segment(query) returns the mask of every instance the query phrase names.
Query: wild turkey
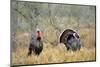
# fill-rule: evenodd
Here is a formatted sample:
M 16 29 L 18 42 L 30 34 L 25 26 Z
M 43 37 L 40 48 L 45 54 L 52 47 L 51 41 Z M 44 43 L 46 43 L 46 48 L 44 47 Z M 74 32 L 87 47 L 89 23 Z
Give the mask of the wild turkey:
M 80 39 L 79 35 L 74 31 L 70 29 L 66 29 L 68 30 L 65 30 L 62 34 L 60 38 L 60 43 L 64 43 L 67 49 L 67 50 L 72 49 L 72 50 L 76 50 L 81 48 Z
M 28 57 L 29 56 L 32 54 L 32 50 L 36 55 L 38 55 L 42 52 L 43 48 L 43 42 L 41 36 L 41 32 L 38 28 L 36 31 L 36 33 L 34 37 L 32 37 L 29 47 Z

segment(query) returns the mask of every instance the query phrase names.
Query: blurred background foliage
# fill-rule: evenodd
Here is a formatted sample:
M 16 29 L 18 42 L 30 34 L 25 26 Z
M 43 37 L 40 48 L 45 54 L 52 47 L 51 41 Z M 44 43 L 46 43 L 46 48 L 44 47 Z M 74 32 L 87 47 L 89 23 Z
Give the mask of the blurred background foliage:
M 46 43 L 48 42 L 54 45 L 57 45 L 59 42 L 59 38 L 62 32 L 66 29 L 71 29 L 76 31 L 81 37 L 81 40 L 83 37 L 83 40 L 88 37 L 91 38 L 90 34 L 91 36 L 92 34 L 92 39 L 94 40 L 90 42 L 92 42 L 96 43 L 95 42 L 95 11 L 95 6 L 76 5 L 64 4 L 47 3 L 33 2 L 29 2 L 25 1 L 27 2 L 19 1 L 12 1 L 11 6 L 12 4 L 11 9 L 11 32 L 12 42 L 11 42 L 14 47 L 13 48 L 18 46 L 15 45 L 22 46 L 20 45 L 27 46 L 28 46 L 29 43 L 31 38 L 34 34 L 34 32 L 35 32 L 37 28 L 41 29 L 43 37 L 43 41 Z M 87 42 L 88 41 L 90 41 L 88 38 Z M 86 35 L 85 37 L 85 33 L 87 33 Z M 95 45 L 92 43 L 91 43 L 91 44 Z

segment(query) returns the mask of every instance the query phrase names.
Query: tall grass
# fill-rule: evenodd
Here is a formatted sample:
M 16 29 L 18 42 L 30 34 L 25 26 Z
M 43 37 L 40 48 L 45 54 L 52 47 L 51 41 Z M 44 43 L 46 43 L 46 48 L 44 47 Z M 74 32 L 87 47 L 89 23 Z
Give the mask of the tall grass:
M 31 56 L 27 57 L 28 49 L 28 44 L 27 46 L 23 46 L 29 43 L 29 39 L 27 39 L 28 37 L 21 36 L 22 39 L 20 39 L 21 43 L 19 43 L 18 47 L 13 51 L 12 52 L 12 65 L 16 65 L 31 64 L 40 64 L 51 63 L 55 63 L 70 62 L 85 61 L 91 61 L 96 60 L 96 53 L 94 45 L 95 47 L 95 28 L 89 28 L 91 29 L 85 28 L 80 28 L 79 33 L 81 40 L 82 48 L 80 50 L 76 51 L 71 51 L 70 49 L 68 52 L 64 44 L 58 43 L 57 47 L 56 45 L 55 47 L 54 45 L 49 43 L 49 42 L 44 43 L 43 50 L 39 56 L 38 56 L 33 53 Z
M 44 47 L 42 53 L 38 56 L 33 53 L 31 56 L 27 57 L 28 49 L 26 46 L 25 48 L 21 47 L 17 48 L 15 52 L 12 53 L 12 64 L 14 65 L 18 64 L 16 65 L 20 64 L 18 65 L 23 64 L 38 64 L 53 63 L 68 62 L 83 61 L 90 61 L 95 60 L 95 48 L 89 49 L 88 49 L 84 47 L 80 49 L 82 50 L 78 51 L 70 51 L 72 50 L 68 51 L 67 51 L 64 45 L 65 44 L 59 44 L 58 46 L 54 46 L 48 43 L 44 43 Z

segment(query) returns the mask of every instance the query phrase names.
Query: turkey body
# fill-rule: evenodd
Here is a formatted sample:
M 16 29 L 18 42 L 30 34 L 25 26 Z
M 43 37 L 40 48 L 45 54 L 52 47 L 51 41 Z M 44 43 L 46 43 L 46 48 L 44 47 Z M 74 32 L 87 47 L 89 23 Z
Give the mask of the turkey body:
M 66 41 L 66 45 L 65 43 L 67 50 L 72 49 L 73 51 L 80 50 L 81 44 L 80 43 L 80 39 L 76 37 L 75 37 L 71 34 L 69 35 L 68 36 Z
M 31 41 L 29 45 L 29 50 L 28 55 L 29 57 L 32 53 L 33 52 L 37 55 L 38 55 L 42 52 L 43 48 L 43 40 L 42 42 L 41 38 L 32 37 Z

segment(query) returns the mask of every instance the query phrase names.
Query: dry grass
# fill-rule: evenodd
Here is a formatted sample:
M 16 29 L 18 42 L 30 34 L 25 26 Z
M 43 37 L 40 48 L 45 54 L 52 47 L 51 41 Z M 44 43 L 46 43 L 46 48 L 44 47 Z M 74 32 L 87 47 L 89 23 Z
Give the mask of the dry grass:
M 21 48 L 21 47 L 16 49 L 16 51 L 12 53 L 12 63 L 13 65 L 20 64 L 39 64 L 50 63 L 54 63 L 67 62 L 82 61 L 90 61 L 95 60 L 95 48 L 89 49 L 83 47 L 80 51 L 74 51 L 76 52 L 71 51 L 67 51 L 64 45 L 62 44 L 57 45 L 59 46 L 52 46 L 51 44 L 47 43 L 45 45 L 44 43 L 44 48 L 42 52 L 39 56 L 37 56 L 33 53 L 31 57 L 27 57 L 28 49 L 26 48 Z
M 67 51 L 65 45 L 63 44 L 59 44 L 56 46 L 54 46 L 48 42 L 49 43 L 44 43 L 43 49 L 42 53 L 38 56 L 37 56 L 33 53 L 31 57 L 27 57 L 28 50 L 28 46 L 22 46 L 28 43 L 25 43 L 27 42 L 29 41 L 27 40 L 24 40 L 26 38 L 21 39 L 23 40 L 22 42 L 23 43 L 18 44 L 21 45 L 17 47 L 15 51 L 12 51 L 12 64 L 14 65 L 18 65 L 22 64 L 20 65 L 29 64 L 38 64 L 53 63 L 58 63 L 67 62 L 82 61 L 89 61 L 96 60 L 95 46 L 95 28 L 89 28 L 91 29 L 85 28 L 80 28 L 79 33 L 81 40 L 83 46 L 82 47 L 80 50 L 81 51 Z M 25 42 L 24 41 L 27 41 Z
M 96 35 L 95 32 L 95 28 L 93 27 L 89 28 L 80 28 L 79 33 L 81 40 L 82 46 L 87 47 L 85 48 L 90 48 L 95 47 L 96 43 L 96 42 L 95 38 L 96 40 L 95 35 Z

